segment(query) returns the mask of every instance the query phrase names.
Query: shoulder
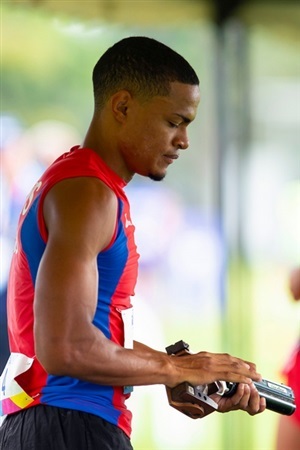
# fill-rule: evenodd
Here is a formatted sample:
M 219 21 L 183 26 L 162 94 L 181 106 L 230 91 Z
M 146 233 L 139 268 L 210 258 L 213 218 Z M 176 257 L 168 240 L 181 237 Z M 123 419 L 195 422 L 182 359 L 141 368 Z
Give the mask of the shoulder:
M 43 208 L 43 214 L 50 241 L 52 237 L 66 240 L 67 236 L 75 242 L 80 243 L 87 240 L 94 241 L 95 247 L 99 251 L 107 245 L 113 234 L 115 227 L 118 208 L 118 201 L 115 193 L 105 184 L 95 177 L 77 177 L 66 179 L 55 184 L 48 193 L 45 198 Z
M 95 203 L 99 204 L 112 203 L 116 203 L 116 196 L 113 190 L 111 189 L 103 182 L 99 178 L 90 176 L 81 176 L 64 179 L 58 182 L 51 188 L 46 197 L 45 202 L 57 204 L 57 205 L 62 204 L 66 207 L 71 204 L 77 204 L 86 205 Z

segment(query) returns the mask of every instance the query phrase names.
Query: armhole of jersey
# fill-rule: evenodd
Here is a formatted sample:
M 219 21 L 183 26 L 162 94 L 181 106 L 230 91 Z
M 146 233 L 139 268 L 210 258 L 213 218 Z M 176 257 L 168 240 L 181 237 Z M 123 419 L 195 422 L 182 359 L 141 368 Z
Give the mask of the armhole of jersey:
M 117 234 L 118 230 L 118 226 L 120 218 L 120 210 L 121 212 L 120 203 L 120 199 L 117 198 L 118 202 L 118 207 L 116 217 L 115 227 L 113 235 L 110 242 L 109 243 L 102 251 L 106 251 L 110 249 L 115 241 Z
M 47 242 L 48 238 L 48 233 L 43 213 L 43 208 L 44 200 L 46 196 L 51 189 L 56 183 L 50 183 L 44 190 L 41 194 L 39 201 L 38 208 L 38 226 L 41 236 L 45 243 Z M 109 249 L 113 244 L 116 238 L 118 230 L 118 224 L 120 219 L 121 209 L 120 204 L 121 200 L 117 197 L 118 204 L 117 209 L 116 219 L 114 232 L 110 241 L 108 244 L 102 251 L 105 251 Z
M 41 236 L 45 243 L 47 242 L 48 238 L 48 233 L 45 222 L 43 212 L 43 206 L 45 197 L 49 191 L 51 189 L 52 185 L 50 185 L 42 192 L 39 201 L 37 218 L 38 216 L 38 228 Z

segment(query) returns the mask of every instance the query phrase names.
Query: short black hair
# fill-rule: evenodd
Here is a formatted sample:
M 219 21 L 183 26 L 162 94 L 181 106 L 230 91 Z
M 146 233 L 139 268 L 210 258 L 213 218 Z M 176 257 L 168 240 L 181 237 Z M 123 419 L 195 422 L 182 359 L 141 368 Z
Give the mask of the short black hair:
M 184 84 L 199 85 L 199 80 L 194 70 L 191 66 L 183 57 L 166 45 L 154 39 L 140 36 L 133 36 L 121 40 L 108 49 L 100 58 L 96 64 L 93 71 L 93 83 L 95 103 L 95 109 L 101 109 L 110 96 L 116 92 L 123 89 L 128 90 L 131 94 L 145 99 L 149 99 L 154 96 L 168 96 L 171 82 L 179 82 Z

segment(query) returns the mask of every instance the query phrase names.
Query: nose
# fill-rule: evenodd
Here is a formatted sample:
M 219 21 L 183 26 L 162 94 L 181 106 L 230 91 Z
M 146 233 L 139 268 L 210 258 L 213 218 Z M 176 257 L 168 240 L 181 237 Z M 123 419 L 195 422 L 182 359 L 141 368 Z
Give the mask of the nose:
M 186 150 L 189 146 L 189 141 L 186 128 L 181 128 L 183 129 L 178 130 L 178 133 L 175 138 L 175 144 L 178 149 Z

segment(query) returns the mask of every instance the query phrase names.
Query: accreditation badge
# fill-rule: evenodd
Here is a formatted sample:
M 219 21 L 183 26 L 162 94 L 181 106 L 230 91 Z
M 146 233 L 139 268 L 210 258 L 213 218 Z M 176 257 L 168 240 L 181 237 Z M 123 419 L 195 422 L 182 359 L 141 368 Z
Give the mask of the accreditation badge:
M 124 348 L 131 349 L 133 349 L 134 335 L 134 309 L 132 305 L 131 307 L 126 309 L 120 310 L 121 316 L 123 321 L 124 331 Z M 124 386 L 123 393 L 126 394 L 130 394 L 133 390 L 133 386 Z

